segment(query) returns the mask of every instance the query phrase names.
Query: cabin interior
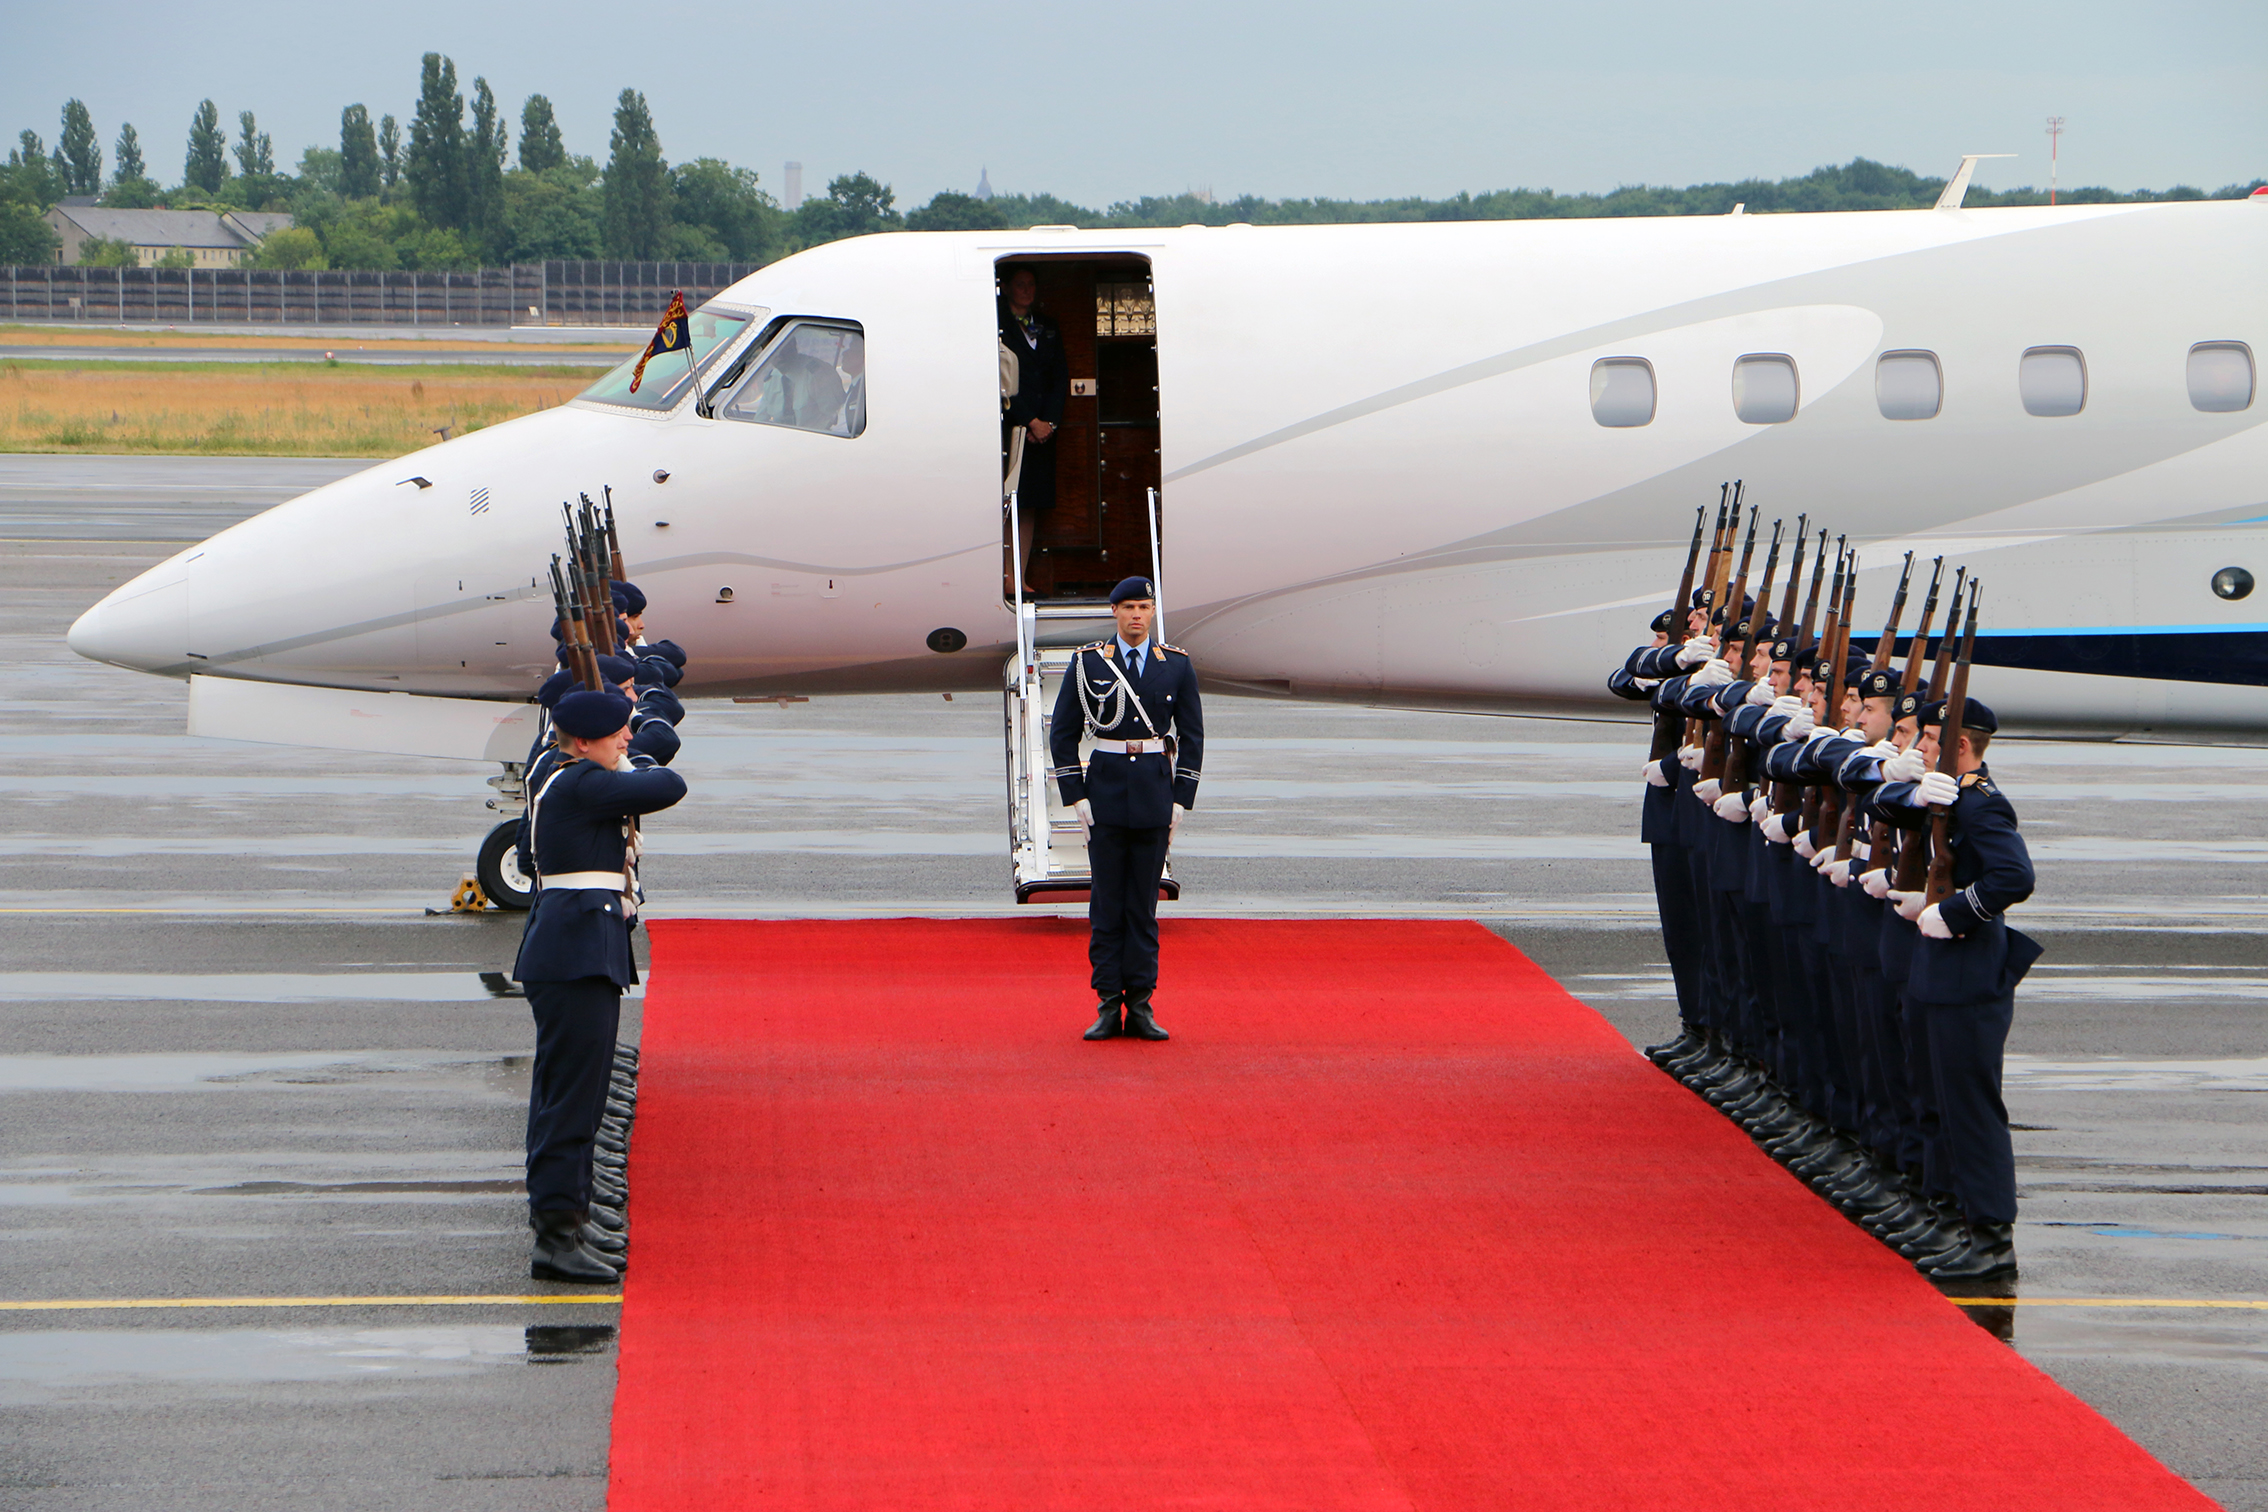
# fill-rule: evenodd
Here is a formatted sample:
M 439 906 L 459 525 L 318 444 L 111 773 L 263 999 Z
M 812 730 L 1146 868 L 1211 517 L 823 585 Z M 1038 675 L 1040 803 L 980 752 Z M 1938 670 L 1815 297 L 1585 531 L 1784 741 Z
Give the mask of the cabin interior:
M 1037 306 L 1060 327 L 1072 387 L 1060 427 L 1048 444 L 1056 450 L 1056 506 L 1039 523 L 1027 578 L 1040 599 L 1062 601 L 1104 600 L 1117 580 L 1152 569 L 1147 493 L 1160 485 L 1160 424 L 1154 295 L 1149 264 L 1138 256 L 1018 255 L 996 265 L 996 298 L 1003 298 L 1007 279 L 1018 268 L 1030 267 L 1038 282 Z M 1005 539 L 1013 573 L 1014 541 Z

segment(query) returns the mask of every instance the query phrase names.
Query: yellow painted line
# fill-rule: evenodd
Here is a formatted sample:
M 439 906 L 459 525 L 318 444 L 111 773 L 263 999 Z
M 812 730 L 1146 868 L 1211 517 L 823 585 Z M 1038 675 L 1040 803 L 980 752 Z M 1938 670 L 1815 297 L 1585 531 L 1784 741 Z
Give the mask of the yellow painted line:
M 2105 1308 L 2225 1309 L 2268 1311 L 2268 1300 L 2210 1299 L 1984 1297 L 1953 1297 L 1947 1299 L 1959 1306 L 1972 1307 L 2023 1306 Z
M 296 1308 L 379 1307 L 436 1307 L 533 1304 L 542 1305 L 621 1304 L 621 1293 L 593 1293 L 589 1294 L 397 1295 L 374 1296 L 0 1300 L 0 1312 Z

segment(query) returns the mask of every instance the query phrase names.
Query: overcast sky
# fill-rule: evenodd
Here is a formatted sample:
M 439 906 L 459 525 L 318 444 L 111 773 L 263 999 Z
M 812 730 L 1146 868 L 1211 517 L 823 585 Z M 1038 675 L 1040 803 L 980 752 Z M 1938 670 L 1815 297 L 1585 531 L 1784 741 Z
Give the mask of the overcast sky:
M 570 150 L 605 160 L 612 103 L 625 85 L 646 93 L 671 160 L 713 155 L 755 168 L 776 193 L 783 159 L 801 159 L 807 189 L 858 168 L 895 185 L 901 207 L 974 184 L 982 167 L 1000 191 L 1050 191 L 1087 205 L 1208 185 L 1218 194 L 1367 198 L 1526 186 L 1570 191 L 1797 174 L 1860 154 L 1943 176 L 1965 151 L 2017 154 L 1979 168 L 1982 185 L 2047 184 L 2046 116 L 2066 116 L 2061 183 L 2216 187 L 2268 172 L 2268 10 L 2263 0 L 1897 1 L 1868 5 L 1622 0 L 1352 6 L 1327 0 L 1178 0 L 981 7 L 950 0 L 663 7 L 566 0 L 506 7 L 400 0 L 375 8 L 236 0 L 221 8 L 116 0 L 99 8 L 10 5 L 0 63 L 0 128 L 34 128 L 52 146 L 65 97 L 88 102 L 108 156 L 121 119 L 135 123 L 156 177 L 178 183 L 190 113 L 209 95 L 227 123 L 253 108 L 286 167 L 306 144 L 337 146 L 339 108 L 353 101 L 408 122 L 424 50 L 452 55 L 465 88 L 484 74 L 513 117 L 531 91 L 553 99 Z

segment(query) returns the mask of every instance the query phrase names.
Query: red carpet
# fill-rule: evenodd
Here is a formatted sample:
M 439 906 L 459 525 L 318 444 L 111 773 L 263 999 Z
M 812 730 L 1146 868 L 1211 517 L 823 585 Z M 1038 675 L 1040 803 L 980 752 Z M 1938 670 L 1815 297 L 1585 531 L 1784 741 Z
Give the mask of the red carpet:
M 1086 1044 L 1083 930 L 1032 920 L 656 924 L 632 1175 L 635 1258 L 623 1317 L 610 1506 L 645 1509 L 1323 1509 L 1988 1509 L 2003 1512 L 2209 1508 L 2211 1504 L 1817 1200 L 1510 947 L 1474 925 L 1170 920 L 1159 1009 L 1174 1042 Z

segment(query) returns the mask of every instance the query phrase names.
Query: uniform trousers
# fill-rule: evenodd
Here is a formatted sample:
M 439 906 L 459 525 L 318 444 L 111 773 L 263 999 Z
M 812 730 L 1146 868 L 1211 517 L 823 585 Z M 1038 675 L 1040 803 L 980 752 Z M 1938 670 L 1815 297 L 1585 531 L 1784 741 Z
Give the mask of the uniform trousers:
M 1953 1006 L 1924 1003 L 1950 1185 L 1964 1215 L 1973 1223 L 2013 1223 L 2017 1214 L 2012 1141 L 2002 1094 L 2003 1055 L 2014 1012 L 2011 991 L 1983 1003 Z
M 589 977 L 567 982 L 529 982 L 524 984 L 538 1031 L 527 1127 L 527 1189 L 531 1212 L 585 1212 L 590 1204 L 592 1159 L 613 1068 L 622 988 L 606 977 Z
M 1167 827 L 1144 828 L 1094 823 L 1088 841 L 1090 868 L 1090 957 L 1092 986 L 1101 999 L 1123 992 L 1129 1002 L 1147 1001 L 1158 982 L 1159 952 L 1157 901 L 1171 830 Z
M 1708 1021 L 1701 997 L 1701 957 L 1704 951 L 1704 939 L 1691 884 L 1691 872 L 1682 847 L 1667 840 L 1650 845 L 1654 881 L 1665 949 L 1670 964 L 1681 1021 L 1688 1026 L 1704 1029 Z

